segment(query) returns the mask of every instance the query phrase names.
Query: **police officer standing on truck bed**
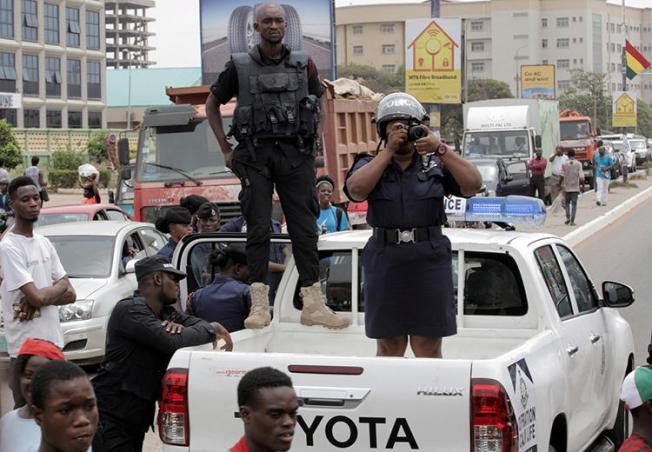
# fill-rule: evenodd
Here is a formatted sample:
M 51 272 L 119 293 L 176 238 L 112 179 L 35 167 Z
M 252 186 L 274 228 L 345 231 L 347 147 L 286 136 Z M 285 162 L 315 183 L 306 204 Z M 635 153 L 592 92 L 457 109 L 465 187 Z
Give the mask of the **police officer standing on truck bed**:
M 346 179 L 345 192 L 354 203 L 368 200 L 368 222 L 373 228 L 373 235 L 363 250 L 363 263 L 365 275 L 365 324 L 367 337 L 377 339 L 377 355 L 382 356 L 403 356 L 409 342 L 416 357 L 441 358 L 441 337 L 456 334 L 456 313 L 453 292 L 452 260 L 450 240 L 441 233 L 441 227 L 446 221 L 443 200 L 443 195 L 472 196 L 480 189 L 483 180 L 475 166 L 453 152 L 421 123 L 427 118 L 425 110 L 415 98 L 405 93 L 387 95 L 379 104 L 375 116 L 378 133 L 386 147 L 374 157 L 367 155 L 359 155 Z
M 275 187 L 280 198 L 286 219 L 300 278 L 303 303 L 301 322 L 306 325 L 321 325 L 331 328 L 344 328 L 349 324 L 347 319 L 337 315 L 326 306 L 320 287 L 316 223 L 319 207 L 314 187 L 315 181 L 313 149 L 319 145 L 321 136 L 319 99 L 323 92 L 313 60 L 302 52 L 289 51 L 282 43 L 286 26 L 284 9 L 276 4 L 266 3 L 256 6 L 254 28 L 260 35 L 261 43 L 246 54 L 234 54 L 212 87 L 206 105 L 207 117 L 225 158 L 226 165 L 232 168 L 243 184 L 240 198 L 243 214 L 247 222 L 247 259 L 250 271 L 252 305 L 250 315 L 245 321 L 245 328 L 264 328 L 271 320 L 268 297 L 269 287 L 266 282 L 270 240 L 270 225 L 272 209 L 272 195 Z M 238 100 L 231 132 L 239 143 L 235 150 L 231 148 L 223 129 L 219 106 L 228 102 L 235 95 Z

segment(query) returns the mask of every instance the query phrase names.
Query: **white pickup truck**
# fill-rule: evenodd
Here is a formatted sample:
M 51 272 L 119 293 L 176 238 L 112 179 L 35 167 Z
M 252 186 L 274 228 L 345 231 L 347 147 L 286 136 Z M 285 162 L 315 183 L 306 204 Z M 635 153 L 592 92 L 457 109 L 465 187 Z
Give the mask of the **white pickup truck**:
M 299 324 L 298 272 L 291 260 L 275 297 L 273 324 L 259 331 L 243 330 L 233 334 L 234 352 L 228 353 L 201 347 L 177 350 L 166 373 L 158 423 L 165 451 L 215 451 L 230 448 L 244 432 L 238 414 L 236 388 L 241 375 L 258 366 L 272 366 L 290 374 L 301 403 L 292 451 L 384 450 L 401 451 L 575 452 L 586 450 L 614 450 L 628 429 L 628 418 L 619 399 L 619 387 L 626 373 L 634 366 L 632 330 L 616 309 L 633 303 L 633 290 L 619 283 L 604 282 L 599 293 L 574 252 L 560 238 L 543 234 L 448 229 L 444 231 L 452 243 L 458 334 L 444 339 L 444 359 L 376 358 L 376 343 L 364 335 L 363 273 L 361 269 L 361 252 L 371 233 L 366 230 L 323 235 L 319 242 L 321 285 L 331 307 L 351 319 L 351 327 L 338 331 Z M 245 240 L 235 235 L 216 234 L 186 237 L 174 254 L 177 267 L 190 270 L 193 250 L 200 243 L 217 244 Z M 197 285 L 192 276 L 182 283 L 182 301 Z

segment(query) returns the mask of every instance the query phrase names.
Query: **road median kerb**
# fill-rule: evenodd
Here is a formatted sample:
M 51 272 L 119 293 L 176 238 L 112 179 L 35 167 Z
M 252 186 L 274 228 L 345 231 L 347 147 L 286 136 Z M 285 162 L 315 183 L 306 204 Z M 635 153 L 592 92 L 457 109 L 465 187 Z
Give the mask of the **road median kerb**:
M 597 232 L 618 220 L 631 210 L 651 197 L 652 197 L 652 187 L 649 187 L 600 216 L 567 234 L 563 237 L 571 246 L 575 246 L 587 239 Z

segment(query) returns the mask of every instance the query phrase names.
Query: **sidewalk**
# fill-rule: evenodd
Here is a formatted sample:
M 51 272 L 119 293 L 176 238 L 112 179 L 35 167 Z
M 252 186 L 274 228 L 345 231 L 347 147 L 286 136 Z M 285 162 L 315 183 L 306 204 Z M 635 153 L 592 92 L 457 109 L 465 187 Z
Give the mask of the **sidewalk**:
M 564 209 L 560 207 L 552 213 L 549 207 L 545 225 L 542 227 L 516 226 L 518 231 L 529 232 L 544 232 L 563 237 L 580 227 L 596 219 L 612 210 L 646 189 L 652 187 L 652 174 L 645 179 L 636 179 L 632 180 L 630 175 L 629 182 L 637 185 L 637 188 L 623 186 L 611 188 L 608 197 L 607 206 L 596 206 L 595 191 L 591 190 L 585 192 L 579 197 L 576 218 L 575 222 L 577 226 L 569 226 L 564 224 L 566 218 Z M 639 171 L 635 174 L 645 177 L 644 171 Z M 620 178 L 618 182 L 623 181 Z

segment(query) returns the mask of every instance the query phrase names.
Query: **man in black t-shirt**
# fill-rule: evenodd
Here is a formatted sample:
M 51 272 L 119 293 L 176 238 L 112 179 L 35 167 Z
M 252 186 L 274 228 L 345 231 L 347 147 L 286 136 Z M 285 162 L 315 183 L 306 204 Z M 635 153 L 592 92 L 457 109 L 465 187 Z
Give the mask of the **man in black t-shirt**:
M 267 271 L 270 242 L 273 192 L 275 188 L 282 204 L 300 277 L 303 302 L 301 322 L 306 325 L 321 325 L 331 328 L 345 328 L 349 320 L 335 314 L 326 306 L 319 282 L 319 266 L 315 222 L 320 210 L 316 194 L 313 150 L 321 145 L 320 98 L 323 92 L 314 62 L 306 53 L 291 51 L 282 44 L 286 26 L 283 6 L 265 2 L 255 8 L 255 29 L 260 35 L 261 43 L 246 54 L 234 54 L 212 87 L 206 105 L 207 117 L 225 158 L 225 162 L 241 180 L 242 188 L 240 195 L 241 208 L 247 223 L 247 259 L 250 272 L 252 304 L 250 315 L 245 321 L 246 328 L 264 328 L 271 320 L 268 298 Z M 235 96 L 238 100 L 231 133 L 239 143 L 234 150 L 229 143 L 223 127 L 219 106 L 230 101 Z

